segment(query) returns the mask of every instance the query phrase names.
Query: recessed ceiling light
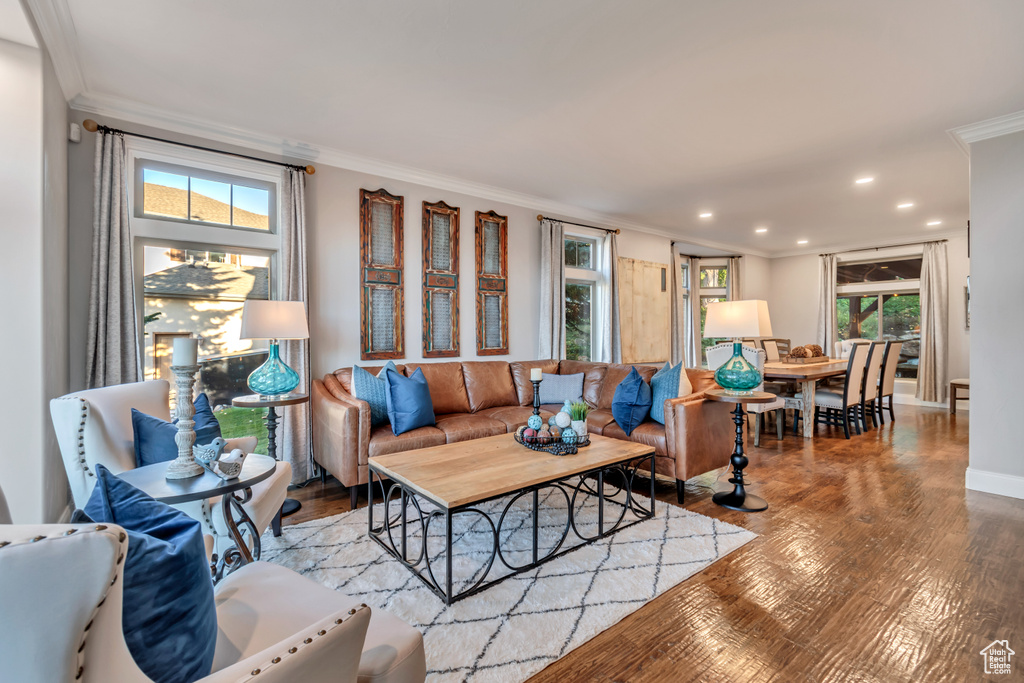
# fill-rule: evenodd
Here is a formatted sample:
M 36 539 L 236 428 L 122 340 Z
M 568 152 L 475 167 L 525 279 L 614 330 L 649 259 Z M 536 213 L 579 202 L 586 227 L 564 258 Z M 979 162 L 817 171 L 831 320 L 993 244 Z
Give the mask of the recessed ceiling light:
M 898 204 L 897 207 L 899 209 L 903 209 L 910 208 L 914 206 L 914 202 L 905 202 L 907 203 Z
M 930 221 L 925 225 L 930 226 L 936 226 L 941 224 L 943 222 L 940 220 L 933 220 L 935 221 Z
M 766 233 L 769 229 L 765 227 L 760 227 L 755 230 L 756 233 Z
M 710 212 L 705 212 L 700 214 L 699 215 L 700 218 L 708 218 L 712 217 L 713 214 Z
M 869 183 L 874 181 L 874 177 L 863 177 L 865 178 L 860 178 L 856 180 L 856 184 L 864 184 Z
M 798 240 L 797 243 L 799 245 L 803 245 L 808 243 L 808 240 Z

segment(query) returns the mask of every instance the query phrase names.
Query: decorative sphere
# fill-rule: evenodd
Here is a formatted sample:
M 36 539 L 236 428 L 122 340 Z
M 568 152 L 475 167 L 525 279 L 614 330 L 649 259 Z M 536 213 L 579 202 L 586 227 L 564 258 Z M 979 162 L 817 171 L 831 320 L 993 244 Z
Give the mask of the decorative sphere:
M 567 444 L 575 444 L 577 441 L 577 435 L 575 431 L 571 428 L 567 428 L 562 430 L 561 437 L 562 441 Z
M 555 424 L 559 427 L 563 429 L 571 425 L 571 417 L 568 413 L 563 411 L 558 413 L 555 417 Z
M 562 431 L 558 426 L 554 426 L 550 428 L 550 433 L 553 439 L 560 440 L 562 435 Z
M 526 428 L 523 433 L 523 438 L 531 438 L 535 437 L 537 433 L 534 429 L 530 428 Z
M 516 436 L 522 438 L 522 437 L 524 433 L 527 428 L 526 426 L 520 426 L 516 431 Z
M 552 435 L 549 430 L 543 429 L 538 432 L 538 437 L 539 441 L 543 444 L 550 443 L 552 439 Z
M 528 419 L 527 426 L 532 430 L 536 431 L 540 430 L 543 425 L 543 421 L 539 415 L 533 414 Z
M 557 416 L 553 415 L 548 419 L 548 425 L 551 426 L 556 424 L 556 417 Z

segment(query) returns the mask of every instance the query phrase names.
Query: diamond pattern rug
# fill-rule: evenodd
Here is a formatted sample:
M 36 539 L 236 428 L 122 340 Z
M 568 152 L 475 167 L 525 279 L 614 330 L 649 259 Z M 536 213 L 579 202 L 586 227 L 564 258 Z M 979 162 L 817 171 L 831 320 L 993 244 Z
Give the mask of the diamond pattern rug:
M 583 546 L 570 530 L 562 549 L 579 546 L 562 556 L 447 607 L 408 570 L 367 536 L 367 508 L 284 528 L 280 538 L 264 534 L 262 558 L 296 570 L 326 586 L 357 598 L 376 609 L 385 609 L 418 628 L 424 635 L 429 683 L 468 682 L 521 682 L 674 586 L 757 536 L 747 530 L 668 504 L 658 503 L 655 517 Z M 465 514 L 453 518 L 453 583 L 464 588 L 473 584 L 482 572 L 494 541 L 490 527 L 479 515 Z M 514 565 L 527 562 L 532 549 L 532 500 L 526 495 L 510 507 L 499 534 L 506 561 Z M 567 521 L 567 499 L 551 488 L 542 492 L 540 520 L 540 555 L 557 544 Z M 426 549 L 439 582 L 444 582 L 443 518 L 430 526 Z M 594 534 L 597 528 L 596 497 L 584 495 L 574 504 L 577 529 L 584 535 Z M 423 546 L 419 523 L 409 525 L 408 553 L 416 557 Z M 497 522 L 509 498 L 480 505 Z M 498 560 L 494 561 L 488 580 L 512 573 Z M 606 507 L 606 526 L 619 515 Z M 376 525 L 384 509 L 379 504 L 373 512 Z M 638 496 L 638 503 L 645 506 L 650 500 Z M 394 501 L 391 515 L 399 511 Z M 430 504 L 421 503 L 426 514 Z

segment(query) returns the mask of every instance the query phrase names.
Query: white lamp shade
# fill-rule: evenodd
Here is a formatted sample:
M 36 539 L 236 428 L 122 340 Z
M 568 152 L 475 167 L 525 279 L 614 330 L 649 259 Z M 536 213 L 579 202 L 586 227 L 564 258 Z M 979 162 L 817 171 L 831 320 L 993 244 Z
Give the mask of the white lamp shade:
M 305 339 L 309 337 L 308 327 L 304 302 L 293 301 L 246 300 L 243 305 L 240 339 Z
M 741 300 L 739 301 L 713 302 L 708 304 L 704 328 L 703 337 L 711 338 L 773 337 L 770 321 L 767 302 L 762 300 Z

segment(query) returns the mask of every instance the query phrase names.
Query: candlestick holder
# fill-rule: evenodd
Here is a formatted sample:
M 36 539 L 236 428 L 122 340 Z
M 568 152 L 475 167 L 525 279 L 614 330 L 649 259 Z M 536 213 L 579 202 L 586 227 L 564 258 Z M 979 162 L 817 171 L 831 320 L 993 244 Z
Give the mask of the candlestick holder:
M 533 415 L 540 415 L 540 405 L 539 387 L 542 380 L 531 380 L 533 387 Z
M 175 441 L 178 447 L 178 456 L 167 468 L 166 479 L 183 479 L 201 475 L 205 469 L 194 459 L 193 448 L 196 438 L 194 417 L 195 410 L 192 398 L 196 372 L 200 369 L 200 365 L 189 365 L 185 366 L 172 366 L 170 370 L 174 373 L 176 389 L 175 415 L 177 419 Z

